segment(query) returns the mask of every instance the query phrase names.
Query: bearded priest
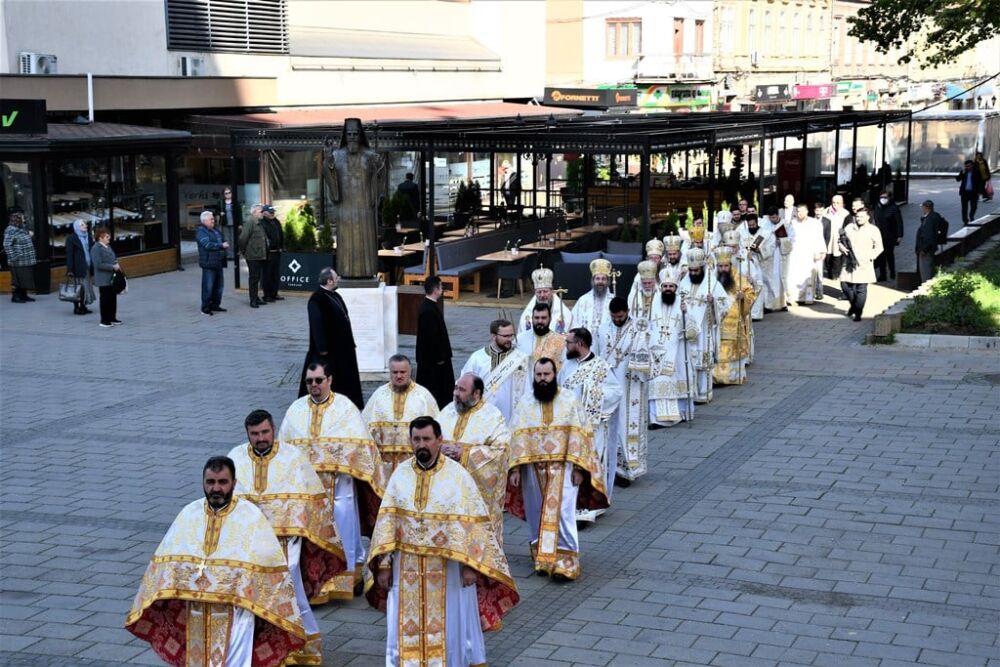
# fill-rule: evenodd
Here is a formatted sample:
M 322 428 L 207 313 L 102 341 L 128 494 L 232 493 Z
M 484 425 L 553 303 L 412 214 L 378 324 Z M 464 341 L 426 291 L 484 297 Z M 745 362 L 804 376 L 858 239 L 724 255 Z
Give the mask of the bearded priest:
M 501 412 L 483 398 L 484 384 L 482 379 L 471 373 L 464 373 L 455 383 L 452 402 L 445 406 L 440 415 L 443 441 L 442 453 L 458 462 L 471 473 L 477 484 L 493 520 L 495 534 L 502 546 L 503 538 L 503 504 L 505 492 L 505 477 L 508 469 L 511 435 Z
M 517 346 L 528 357 L 532 363 L 543 357 L 552 358 L 559 368 L 564 361 L 565 339 L 563 334 L 552 330 L 550 326 L 552 319 L 552 312 L 549 305 L 544 303 L 536 303 L 532 310 L 532 332 L 522 332 L 518 337 Z
M 322 665 L 321 639 L 318 625 L 310 606 L 309 597 L 319 594 L 325 584 L 345 569 L 345 557 L 333 522 L 333 506 L 320 480 L 304 454 L 292 445 L 276 443 L 273 417 L 266 410 L 254 410 L 245 419 L 244 424 L 249 442 L 234 448 L 228 453 L 236 466 L 236 497 L 252 502 L 264 513 L 281 544 L 287 560 L 308 641 L 304 649 L 290 658 L 289 663 L 299 665 Z
M 286 664 L 286 659 L 305 645 L 306 636 L 296 599 L 296 594 L 282 548 L 265 515 L 252 503 L 234 496 L 236 467 L 230 458 L 216 455 L 206 462 L 202 475 L 205 499 L 194 501 L 181 510 L 157 548 L 144 575 L 125 624 L 127 630 L 148 643 L 162 660 L 173 666 L 277 667 Z
M 686 336 L 693 366 L 691 389 L 695 403 L 706 403 L 711 401 L 713 396 L 712 372 L 718 356 L 718 323 L 728 308 L 728 296 L 707 264 L 707 254 L 699 248 L 693 248 L 688 254 L 688 273 L 677 287 L 686 312 Z
M 552 330 L 559 334 L 565 333 L 572 325 L 573 319 L 572 310 L 564 305 L 560 296 L 554 290 L 554 273 L 550 268 L 541 267 L 532 272 L 531 277 L 534 289 L 534 295 L 522 311 L 519 328 L 523 331 L 531 331 L 534 326 L 533 314 L 535 305 L 543 303 L 549 306 Z
M 298 399 L 288 408 L 279 430 L 279 441 L 301 449 L 321 479 L 328 495 L 332 499 L 336 529 L 344 550 L 348 571 L 334 577 L 312 601 L 314 605 L 324 603 L 330 599 L 349 599 L 363 592 L 363 570 L 366 559 L 362 536 L 371 536 L 384 484 L 384 469 L 382 460 L 358 409 L 350 399 L 332 390 L 332 369 L 326 364 L 312 363 L 307 366 L 305 378 L 308 395 Z
M 715 384 L 726 385 L 743 384 L 746 379 L 746 367 L 750 360 L 752 333 L 751 310 L 758 293 L 751 279 L 732 267 L 738 259 L 728 246 L 721 246 L 715 250 L 717 284 L 725 290 L 726 297 L 721 309 L 723 314 L 719 319 L 719 343 L 717 363 L 713 370 L 713 379 Z
M 551 358 L 541 358 L 534 365 L 533 393 L 521 399 L 510 426 L 512 433 L 511 457 L 507 483 L 506 510 L 527 522 L 531 531 L 530 547 L 536 573 L 542 576 L 551 575 L 554 581 L 564 582 L 577 579 L 580 573 L 579 544 L 576 522 L 576 509 L 599 510 L 608 508 L 604 478 L 594 446 L 593 439 L 583 408 L 572 391 L 562 391 L 558 386 L 556 364 Z
M 438 404 L 431 392 L 411 380 L 411 362 L 405 355 L 395 354 L 388 359 L 390 382 L 377 388 L 368 401 L 362 413 L 362 417 L 386 465 L 385 475 L 386 479 L 401 461 L 412 455 L 408 434 L 408 423 L 419 416 L 438 416 Z
M 580 297 L 574 305 L 572 311 L 572 322 L 579 327 L 584 327 L 593 332 L 597 331 L 601 325 L 609 320 L 608 304 L 615 295 L 613 289 L 608 288 L 616 274 L 612 265 L 607 259 L 595 259 L 590 264 L 592 289 Z
M 678 297 L 678 283 L 669 277 L 661 278 L 660 295 L 663 316 L 652 327 L 651 364 L 649 390 L 649 420 L 651 429 L 667 427 L 692 418 L 694 407 L 689 387 L 692 382 L 695 366 L 689 352 L 697 336 L 696 330 L 685 326 L 687 321 L 684 301 Z M 692 341 L 686 340 L 689 330 Z
M 443 454 L 441 425 L 431 417 L 420 417 L 411 422 L 409 430 L 414 456 L 400 464 L 389 480 L 371 542 L 370 568 L 378 573 L 375 585 L 367 594 L 371 605 L 387 614 L 386 666 L 441 666 L 464 667 L 487 664 L 483 631 L 500 629 L 503 617 L 520 599 L 488 510 L 470 472 Z

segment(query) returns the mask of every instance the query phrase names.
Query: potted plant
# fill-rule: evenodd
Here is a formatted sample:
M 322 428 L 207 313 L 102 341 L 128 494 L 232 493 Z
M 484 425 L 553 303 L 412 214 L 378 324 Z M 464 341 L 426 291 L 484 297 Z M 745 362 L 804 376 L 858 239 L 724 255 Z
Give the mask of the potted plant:
M 319 224 L 315 212 L 308 200 L 304 199 L 296 203 L 287 211 L 283 224 L 284 246 L 280 278 L 282 289 L 299 290 L 311 290 L 315 288 L 319 270 L 334 263 L 333 242 L 333 231 L 330 225 Z

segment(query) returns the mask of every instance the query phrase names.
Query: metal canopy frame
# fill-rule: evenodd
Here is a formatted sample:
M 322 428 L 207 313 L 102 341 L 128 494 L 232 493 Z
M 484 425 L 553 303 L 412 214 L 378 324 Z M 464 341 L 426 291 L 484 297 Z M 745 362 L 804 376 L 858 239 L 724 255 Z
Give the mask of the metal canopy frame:
M 489 153 L 492 165 L 498 153 L 516 153 L 519 164 L 522 154 L 550 160 L 551 154 L 574 153 L 589 159 L 598 155 L 640 155 L 641 236 L 648 239 L 650 224 L 650 156 L 676 152 L 704 149 L 709 153 L 708 209 L 714 211 L 720 173 L 716 173 L 716 161 L 721 170 L 721 150 L 732 147 L 759 144 L 759 188 L 763 188 L 765 142 L 771 141 L 773 167 L 773 139 L 796 137 L 805 149 L 810 134 L 835 131 L 835 165 L 839 151 L 840 130 L 852 129 L 855 138 L 852 147 L 852 169 L 856 152 L 857 128 L 876 125 L 883 129 L 883 160 L 886 128 L 890 122 L 908 122 L 908 135 L 912 130 L 912 111 L 790 112 L 720 112 L 689 114 L 605 114 L 599 115 L 507 117 L 437 121 L 373 122 L 365 127 L 371 148 L 384 151 L 409 151 L 421 154 L 421 165 L 433 164 L 434 153 L 459 152 Z M 278 150 L 323 150 L 326 139 L 340 134 L 340 125 L 321 127 L 238 129 L 230 130 L 231 148 L 234 158 L 249 151 Z M 426 170 L 424 182 L 427 217 L 433 218 L 434 169 Z M 434 253 L 434 226 L 429 226 L 430 253 Z M 806 159 L 802 160 L 801 188 L 805 189 Z M 910 161 L 908 136 L 906 171 L 908 182 Z M 491 169 L 491 202 L 495 190 Z

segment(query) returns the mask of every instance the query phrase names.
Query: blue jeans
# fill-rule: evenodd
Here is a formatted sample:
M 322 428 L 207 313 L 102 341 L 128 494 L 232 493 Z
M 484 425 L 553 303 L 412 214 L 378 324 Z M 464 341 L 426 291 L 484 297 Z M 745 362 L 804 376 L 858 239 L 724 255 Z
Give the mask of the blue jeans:
M 216 269 L 210 269 L 202 268 L 202 275 L 201 298 L 201 309 L 204 310 L 220 307 L 224 284 L 224 271 L 222 268 Z

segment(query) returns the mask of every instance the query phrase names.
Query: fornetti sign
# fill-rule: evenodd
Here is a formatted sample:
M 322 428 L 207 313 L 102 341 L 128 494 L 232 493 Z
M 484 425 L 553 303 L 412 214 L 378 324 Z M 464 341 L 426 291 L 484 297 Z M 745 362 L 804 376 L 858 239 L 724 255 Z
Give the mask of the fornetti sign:
M 46 105 L 46 100 L 15 99 L 0 99 L 0 134 L 4 135 L 23 134 L 47 134 Z

